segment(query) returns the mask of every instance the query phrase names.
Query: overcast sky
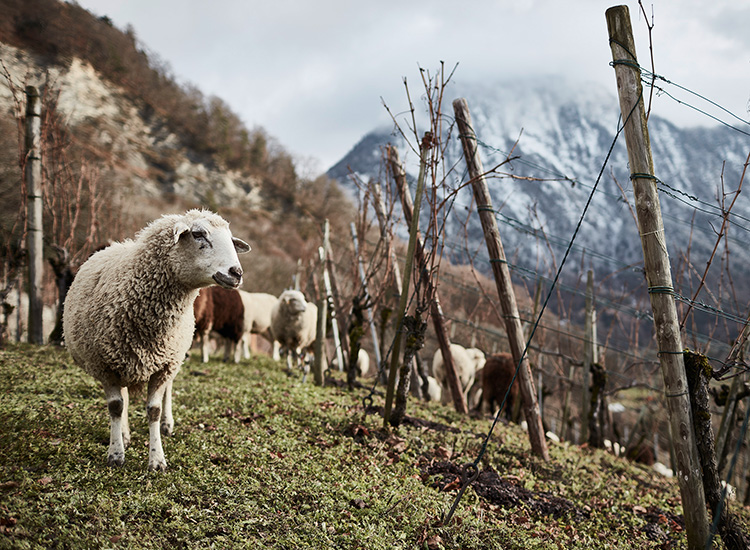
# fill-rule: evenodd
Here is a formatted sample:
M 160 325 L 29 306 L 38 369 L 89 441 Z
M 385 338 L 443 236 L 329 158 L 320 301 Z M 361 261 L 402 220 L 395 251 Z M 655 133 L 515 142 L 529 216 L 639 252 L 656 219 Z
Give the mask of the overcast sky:
M 215 95 L 225 100 L 249 127 L 261 126 L 311 171 L 323 171 L 342 158 L 365 133 L 390 121 L 382 102 L 397 112 L 407 106 L 403 78 L 407 78 L 415 102 L 422 88 L 419 67 L 435 72 L 442 60 L 449 69 L 459 63 L 453 79 L 458 82 L 491 81 L 520 76 L 564 74 L 576 80 L 599 82 L 616 94 L 605 16 L 606 8 L 623 3 L 629 6 L 636 39 L 637 54 L 642 65 L 649 66 L 648 30 L 637 1 L 561 0 L 380 0 L 369 2 L 357 0 L 78 0 L 79 4 L 95 14 L 109 16 L 119 29 L 131 24 L 143 45 L 169 64 L 179 82 L 195 84 L 206 96 Z M 653 49 L 656 73 L 705 96 L 747 120 L 750 85 L 750 0 L 644 0 L 649 22 L 653 21 Z M 708 124 L 708 120 L 664 97 L 656 103 L 653 111 L 681 125 Z

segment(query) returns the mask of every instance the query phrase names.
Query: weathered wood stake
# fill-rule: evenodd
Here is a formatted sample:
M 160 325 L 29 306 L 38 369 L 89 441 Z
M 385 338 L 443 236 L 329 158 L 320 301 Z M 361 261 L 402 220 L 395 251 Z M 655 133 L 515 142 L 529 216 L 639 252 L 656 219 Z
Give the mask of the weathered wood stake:
M 628 6 L 615 6 L 605 12 L 624 128 L 647 281 L 652 308 L 676 462 L 676 471 L 681 493 L 689 550 L 703 549 L 709 538 L 705 496 L 693 427 L 678 319 L 674 299 L 672 278 L 648 132 L 641 80 Z
M 27 190 L 27 214 L 28 220 L 27 245 L 29 252 L 29 269 L 28 292 L 29 296 L 28 327 L 28 342 L 40 345 L 44 343 L 43 322 L 42 280 L 43 274 L 43 225 L 42 216 L 43 204 L 41 170 L 41 154 L 40 150 L 41 136 L 41 102 L 38 90 L 33 86 L 26 86 L 26 93 L 27 102 L 26 111 L 26 123 L 25 146 L 26 150 L 25 165 L 25 171 Z
M 460 97 L 453 102 L 454 111 L 476 202 L 489 254 L 512 356 L 516 365 L 520 365 L 518 371 L 519 388 L 522 396 L 524 417 L 528 425 L 529 435 L 532 451 L 547 462 L 549 458 L 541 416 L 528 359 L 524 352 L 525 348 L 524 335 L 513 287 L 496 219 L 492 210 L 492 204 L 477 146 L 477 139 L 472 124 L 467 101 Z
M 594 302 L 593 283 L 593 270 L 589 269 L 587 273 L 587 283 L 585 299 L 585 310 L 583 364 L 582 412 L 581 435 L 581 442 L 589 442 L 589 418 L 591 413 L 590 408 L 591 401 L 590 390 L 591 366 L 598 361 L 597 353 L 596 330 L 596 314 Z
M 314 359 L 313 364 L 313 375 L 315 385 L 321 386 L 325 383 L 324 374 L 326 367 L 325 341 L 327 320 L 327 302 L 325 290 L 321 288 L 318 293 L 318 300 L 317 302 L 318 310 Z M 322 270 L 325 274 L 325 251 L 324 247 L 319 247 L 319 258 L 322 266 Z

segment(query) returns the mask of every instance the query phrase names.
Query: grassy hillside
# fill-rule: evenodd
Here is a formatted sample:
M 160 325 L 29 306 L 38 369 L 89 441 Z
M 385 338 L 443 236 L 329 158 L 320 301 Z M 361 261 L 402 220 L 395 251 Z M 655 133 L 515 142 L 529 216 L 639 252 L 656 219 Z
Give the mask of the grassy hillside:
M 20 345 L 0 351 L 0 548 L 202 548 L 206 547 L 287 548 L 463 548 L 685 548 L 676 483 L 600 451 L 551 443 L 551 461 L 545 464 L 530 454 L 527 436 L 516 426 L 499 425 L 482 465 L 483 474 L 466 493 L 450 525 L 442 525 L 440 518 L 456 497 L 457 465 L 474 460 L 489 424 L 486 419 L 463 419 L 438 404 L 410 403 L 408 422 L 395 432 L 385 432 L 378 414 L 363 414 L 364 388 L 351 393 L 334 384 L 321 388 L 285 375 L 280 365 L 261 356 L 237 365 L 188 361 L 175 383 L 175 435 L 164 442 L 169 471 L 160 474 L 147 471 L 147 431 L 144 408 L 138 399 L 132 408 L 133 441 L 121 470 L 105 467 L 108 433 L 106 408 L 100 387 L 74 365 L 64 349 Z

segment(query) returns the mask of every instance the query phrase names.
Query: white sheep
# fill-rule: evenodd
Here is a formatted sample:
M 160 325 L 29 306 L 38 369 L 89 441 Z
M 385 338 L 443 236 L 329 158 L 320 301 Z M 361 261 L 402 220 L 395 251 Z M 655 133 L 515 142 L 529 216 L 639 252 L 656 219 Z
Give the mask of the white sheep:
M 258 334 L 265 338 L 271 345 L 273 349 L 273 358 L 277 360 L 280 358 L 279 349 L 279 344 L 274 338 L 271 331 L 271 315 L 273 308 L 279 299 L 273 294 L 257 292 L 252 293 L 240 289 L 239 292 L 244 305 L 245 332 L 242 339 L 243 350 L 245 359 L 249 359 L 251 355 L 249 343 L 252 334 Z
M 245 242 L 233 237 L 225 220 L 216 214 L 207 211 L 191 210 L 183 215 L 166 215 L 154 221 L 137 234 L 136 239 L 114 244 L 94 254 L 81 266 L 67 295 L 63 320 L 65 342 L 75 362 L 103 385 L 110 418 L 110 439 L 107 462 L 111 466 L 122 466 L 130 436 L 128 413 L 129 393 L 147 384 L 147 415 L 149 426 L 149 470 L 164 470 L 167 466 L 161 442 L 161 434 L 170 435 L 173 427 L 171 404 L 172 383 L 191 345 L 194 329 L 193 303 L 200 288 L 216 284 L 228 288 L 238 287 L 242 281 L 242 269 L 237 256 L 237 252 L 247 252 L 250 248 Z
M 476 348 L 465 348 L 458 344 L 452 343 L 450 346 L 451 354 L 456 372 L 460 380 L 464 393 L 467 393 L 474 383 L 477 371 L 484 366 L 485 356 L 483 352 Z M 432 369 L 432 374 L 439 383 L 442 389 L 442 399 L 445 404 L 451 397 L 451 391 L 447 381 L 447 376 L 444 368 L 442 351 L 438 348 L 433 356 Z
M 357 376 L 362 377 L 369 377 L 374 376 L 377 372 L 370 372 L 370 357 L 366 349 L 359 347 L 356 366 L 357 372 Z M 338 358 L 334 355 L 330 363 L 331 368 L 339 369 Z
M 292 372 L 292 360 L 298 368 L 303 358 L 315 342 L 317 330 L 317 318 L 318 310 L 315 304 L 307 302 L 302 292 L 295 290 L 285 290 L 279 297 L 272 310 L 271 317 L 271 331 L 275 340 L 279 342 L 280 346 L 281 357 L 285 357 L 288 371 Z M 309 367 L 305 360 L 305 375 Z
M 358 352 L 357 361 L 357 368 L 359 376 L 364 377 L 370 376 L 370 357 L 368 353 L 364 348 L 360 348 Z
M 432 376 L 427 375 L 428 382 L 427 395 L 429 401 L 442 402 L 442 389 L 437 379 Z

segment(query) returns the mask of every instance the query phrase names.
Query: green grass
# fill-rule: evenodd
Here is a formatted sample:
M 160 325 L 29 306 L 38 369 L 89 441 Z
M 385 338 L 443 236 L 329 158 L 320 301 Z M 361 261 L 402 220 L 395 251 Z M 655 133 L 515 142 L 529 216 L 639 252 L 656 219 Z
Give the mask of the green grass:
M 458 465 L 475 460 L 490 421 L 467 419 L 442 406 L 411 401 L 407 414 L 429 422 L 388 432 L 377 415 L 363 415 L 362 400 L 366 390 L 349 391 L 332 386 L 318 387 L 287 376 L 280 365 L 262 356 L 238 365 L 188 362 L 176 379 L 174 401 L 175 435 L 163 441 L 169 469 L 163 473 L 147 471 L 147 427 L 142 397 L 131 403 L 132 442 L 122 469 L 107 468 L 108 420 L 103 394 L 96 382 L 77 368 L 64 350 L 21 345 L 0 351 L 0 548 L 355 548 L 370 549 L 685 548 L 685 537 L 679 526 L 681 509 L 677 484 L 601 451 L 550 443 L 551 462 L 545 463 L 530 453 L 527 435 L 517 427 L 499 424 L 481 466 L 494 468 L 503 484 L 486 498 L 468 488 L 450 525 L 439 521 L 455 499 L 457 485 L 445 458 Z

